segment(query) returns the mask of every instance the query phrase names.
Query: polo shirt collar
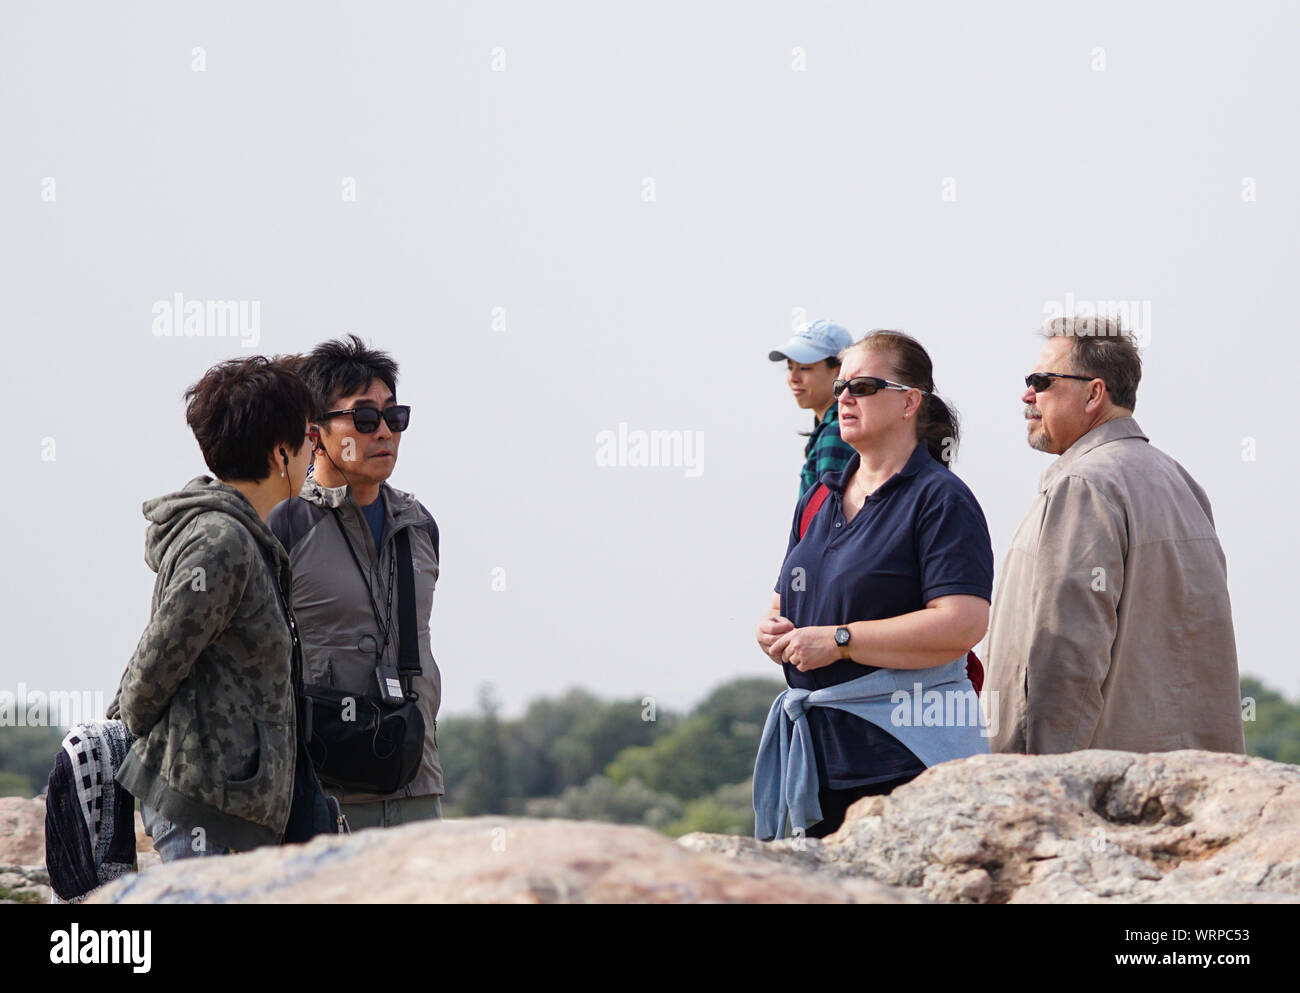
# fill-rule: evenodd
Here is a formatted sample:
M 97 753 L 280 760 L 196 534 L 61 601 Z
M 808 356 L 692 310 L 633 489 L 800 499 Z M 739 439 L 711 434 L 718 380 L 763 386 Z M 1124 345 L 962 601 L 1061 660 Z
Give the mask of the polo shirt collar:
M 1070 469 L 1081 457 L 1104 444 L 1129 438 L 1138 438 L 1144 441 L 1149 441 L 1132 416 L 1124 416 L 1107 422 L 1096 427 L 1077 440 L 1042 473 L 1040 480 L 1040 492 L 1047 492 L 1056 481 Z
M 902 485 L 902 480 L 913 477 L 931 461 L 929 450 L 924 441 L 919 441 L 903 467 L 873 492 L 869 499 L 875 499 L 897 486 Z M 824 481 L 828 488 L 842 496 L 852 477 L 859 467 L 861 459 L 860 454 L 855 451 L 842 471 L 825 474 Z

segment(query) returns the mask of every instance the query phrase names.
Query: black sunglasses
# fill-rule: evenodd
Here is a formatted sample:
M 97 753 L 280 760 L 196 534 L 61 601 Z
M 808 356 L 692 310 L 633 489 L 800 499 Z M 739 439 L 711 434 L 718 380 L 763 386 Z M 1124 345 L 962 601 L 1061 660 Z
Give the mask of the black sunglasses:
M 378 429 L 381 416 L 392 432 L 401 432 L 409 426 L 410 405 L 393 405 L 381 410 L 375 407 L 356 407 L 344 410 L 331 411 L 322 415 L 322 419 L 351 413 L 355 429 L 359 432 L 366 434 L 372 433 Z
M 891 389 L 905 391 L 914 388 L 876 377 L 856 377 L 847 381 L 836 379 L 833 384 L 833 396 L 838 398 L 846 388 L 853 397 L 863 397 L 872 395 L 882 389 Z
M 1049 388 L 1053 378 L 1089 381 L 1094 377 L 1052 373 L 1031 373 L 1025 377 L 1025 384 L 1036 392 L 1043 392 Z

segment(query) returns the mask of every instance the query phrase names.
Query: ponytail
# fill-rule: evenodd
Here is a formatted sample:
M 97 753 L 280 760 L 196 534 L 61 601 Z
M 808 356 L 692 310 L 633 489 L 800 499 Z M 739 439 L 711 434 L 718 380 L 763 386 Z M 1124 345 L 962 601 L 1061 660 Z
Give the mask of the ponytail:
M 918 438 L 925 443 L 932 457 L 946 468 L 951 469 L 951 462 L 955 458 L 959 435 L 959 420 L 955 411 L 937 394 L 931 392 L 923 395 L 918 426 Z

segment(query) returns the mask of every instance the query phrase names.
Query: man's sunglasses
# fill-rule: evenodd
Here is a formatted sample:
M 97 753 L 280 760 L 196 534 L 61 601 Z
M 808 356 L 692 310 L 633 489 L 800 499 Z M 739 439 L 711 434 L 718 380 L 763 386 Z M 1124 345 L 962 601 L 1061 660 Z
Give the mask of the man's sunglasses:
M 1056 378 L 1063 379 L 1071 379 L 1085 381 L 1091 381 L 1092 377 L 1065 374 L 1049 373 L 1031 373 L 1025 377 L 1025 385 L 1037 392 L 1043 392 L 1050 387 L 1052 379 Z
M 410 405 L 392 405 L 381 410 L 376 407 L 356 407 L 344 410 L 331 411 L 322 415 L 322 419 L 347 414 L 352 416 L 355 429 L 362 434 L 372 433 L 378 429 L 381 417 L 392 432 L 400 432 L 406 429 L 410 422 Z
M 876 377 L 856 377 L 847 381 L 836 379 L 833 384 L 833 396 L 838 398 L 846 388 L 852 397 L 863 397 L 872 395 L 883 389 L 890 389 L 906 391 L 913 388 Z

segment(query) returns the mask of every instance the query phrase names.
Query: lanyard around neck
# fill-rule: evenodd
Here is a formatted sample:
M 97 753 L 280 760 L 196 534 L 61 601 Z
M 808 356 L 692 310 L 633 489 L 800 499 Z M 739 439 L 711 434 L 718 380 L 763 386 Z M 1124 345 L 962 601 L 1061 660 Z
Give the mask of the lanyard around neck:
M 390 555 L 390 568 L 384 617 L 382 621 L 367 571 L 362 564 L 350 540 L 341 519 L 341 515 L 335 507 L 332 512 L 350 554 L 365 584 L 377 629 L 384 637 L 376 652 L 376 657 L 381 660 L 391 637 L 392 611 L 392 600 L 395 576 L 396 555 Z

